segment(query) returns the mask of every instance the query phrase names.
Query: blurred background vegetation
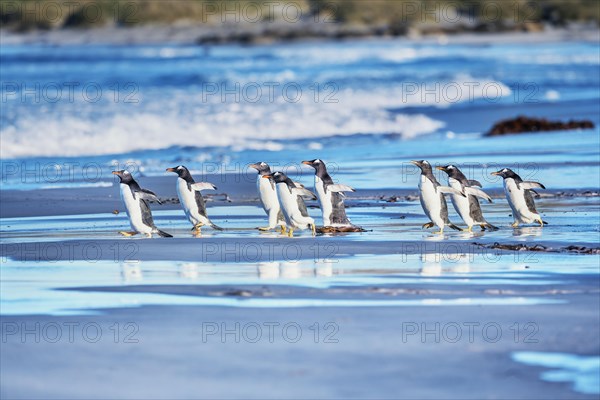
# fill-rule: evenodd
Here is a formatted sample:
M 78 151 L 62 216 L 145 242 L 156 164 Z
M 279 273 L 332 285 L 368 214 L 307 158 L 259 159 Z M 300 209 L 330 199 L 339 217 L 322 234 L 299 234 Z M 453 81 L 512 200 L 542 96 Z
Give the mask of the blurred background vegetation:
M 600 19 L 600 0 L 594 0 L 118 0 L 0 0 L 0 22 L 3 28 L 19 32 L 34 30 L 112 26 L 125 27 L 152 24 L 181 26 L 186 25 L 201 25 L 209 27 L 230 26 L 267 26 L 271 25 L 281 27 L 283 36 L 293 30 L 297 36 L 307 35 L 334 34 L 340 36 L 403 35 L 416 31 L 420 33 L 449 33 L 469 31 L 491 32 L 508 31 L 532 31 L 541 30 L 546 26 L 564 26 L 575 23 L 585 23 L 597 27 Z M 309 26 L 328 23 L 328 30 L 311 30 Z

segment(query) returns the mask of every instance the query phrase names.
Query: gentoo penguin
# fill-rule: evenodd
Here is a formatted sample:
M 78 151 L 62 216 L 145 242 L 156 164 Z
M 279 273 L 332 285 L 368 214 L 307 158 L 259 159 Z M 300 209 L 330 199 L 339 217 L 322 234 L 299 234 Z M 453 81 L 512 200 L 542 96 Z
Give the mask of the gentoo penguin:
M 315 171 L 314 187 L 317 194 L 322 212 L 323 222 L 324 226 L 351 226 L 352 224 L 346 215 L 344 203 L 344 197 L 343 192 L 354 192 L 355 190 L 349 186 L 342 184 L 334 184 L 333 180 L 328 173 L 324 162 L 318 159 L 307 161 L 302 161 L 303 164 L 313 167 Z
M 217 230 L 223 230 L 223 228 L 219 227 L 210 221 L 208 217 L 205 202 L 200 191 L 203 190 L 214 190 L 217 188 L 212 183 L 204 182 L 195 182 L 189 171 L 185 166 L 180 165 L 173 168 L 167 168 L 166 171 L 176 173 L 178 177 L 176 186 L 179 199 L 186 216 L 193 225 L 192 231 L 194 231 L 198 236 L 201 232 L 201 226 L 208 225 Z
M 273 229 L 277 226 L 281 226 L 282 233 L 285 233 L 286 226 L 286 222 L 279 203 L 275 182 L 273 178 L 263 179 L 262 176 L 271 175 L 271 168 L 266 162 L 259 162 L 254 164 L 250 164 L 249 167 L 256 169 L 258 171 L 257 180 L 257 187 L 260 201 L 262 206 L 268 217 L 269 225 L 266 227 L 260 227 L 259 230 L 266 231 Z
M 507 200 L 513 212 L 514 221 L 512 226 L 516 228 L 521 223 L 530 223 L 537 221 L 542 226 L 547 223 L 541 219 L 541 217 L 536 210 L 533 197 L 531 193 L 534 189 L 538 188 L 545 189 L 545 186 L 538 182 L 530 181 L 523 181 L 515 172 L 508 168 L 504 168 L 496 172 L 490 174 L 503 177 L 503 184 Z
M 425 213 L 431 222 L 424 224 L 422 228 L 430 228 L 436 225 L 441 229 L 435 234 L 442 234 L 445 226 L 448 226 L 456 230 L 462 230 L 449 221 L 447 204 L 443 193 L 451 193 L 466 197 L 464 194 L 450 187 L 440 185 L 433 174 L 431 165 L 424 159 L 419 161 L 410 161 L 421 169 L 419 188 L 420 202 Z
M 484 192 L 475 186 L 482 187 L 478 181 L 468 180 L 465 175 L 461 172 L 459 168 L 453 165 L 437 166 L 436 168 L 447 173 L 449 186 L 460 192 L 465 193 L 467 197 L 456 194 L 451 194 L 451 200 L 454 207 L 459 215 L 468 226 L 468 231 L 472 232 L 472 227 L 476 224 L 480 226 L 482 230 L 488 229 L 493 230 L 497 230 L 498 228 L 490 224 L 484 219 L 479 201 L 477 197 L 480 197 L 492 204 L 492 199 Z
M 121 197 L 125 205 L 126 211 L 129 218 L 132 231 L 124 231 L 118 232 L 124 236 L 133 236 L 139 233 L 145 234 L 150 238 L 154 232 L 158 234 L 162 237 L 172 237 L 172 235 L 158 229 L 154 224 L 152 215 L 147 200 L 152 200 L 161 203 L 154 193 L 146 189 L 142 189 L 129 172 L 125 170 L 120 170 L 111 172 L 120 178 L 120 191 Z
M 276 185 L 279 202 L 288 227 L 288 236 L 292 238 L 294 229 L 304 229 L 311 228 L 313 236 L 316 234 L 316 226 L 313 218 L 309 216 L 305 203 L 302 196 L 310 196 L 316 199 L 316 196 L 306 189 L 298 186 L 288 177 L 282 172 L 275 172 L 274 174 L 262 176 L 262 179 L 273 179 Z

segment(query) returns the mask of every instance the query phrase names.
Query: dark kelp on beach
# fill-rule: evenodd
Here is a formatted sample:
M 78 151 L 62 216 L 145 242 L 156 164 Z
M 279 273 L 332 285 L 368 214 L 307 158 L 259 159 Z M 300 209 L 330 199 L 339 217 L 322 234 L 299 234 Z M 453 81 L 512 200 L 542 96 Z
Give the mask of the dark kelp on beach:
M 566 122 L 558 121 L 550 121 L 544 118 L 538 118 L 522 116 L 511 119 L 507 119 L 497 122 L 493 126 L 485 135 L 486 137 L 513 134 L 565 130 L 588 129 L 593 129 L 594 125 L 592 121 L 588 120 L 570 120 Z

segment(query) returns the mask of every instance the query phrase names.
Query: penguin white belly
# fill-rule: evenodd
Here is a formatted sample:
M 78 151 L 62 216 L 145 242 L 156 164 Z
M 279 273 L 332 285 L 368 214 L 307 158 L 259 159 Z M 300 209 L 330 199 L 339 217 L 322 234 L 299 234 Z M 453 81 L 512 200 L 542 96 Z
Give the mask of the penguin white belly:
M 324 185 L 322 180 L 315 174 L 315 181 L 314 185 L 319 201 L 320 206 L 322 211 L 322 215 L 323 221 L 324 226 L 331 226 L 331 217 L 333 210 L 332 202 L 331 197 L 331 191 L 325 191 Z
M 134 198 L 131 189 L 128 185 L 124 184 L 120 184 L 120 189 L 121 197 L 125 205 L 127 215 L 128 215 L 130 223 L 132 230 L 141 233 L 148 234 L 153 232 L 153 228 L 148 226 L 143 223 L 143 221 L 140 203 L 140 197 Z
M 442 208 L 440 200 L 440 196 L 432 182 L 425 176 L 421 175 L 421 179 L 419 185 L 421 204 L 428 218 L 440 228 L 446 225 L 441 216 L 441 212 Z
M 271 183 L 269 179 L 262 178 L 262 176 L 258 174 L 257 183 L 257 189 L 259 194 L 259 198 L 262 206 L 269 218 L 269 227 L 272 228 L 276 226 L 278 222 L 278 216 L 280 209 L 279 199 L 278 198 L 276 189 L 273 188 Z
M 514 219 L 523 223 L 531 223 L 540 218 L 539 215 L 530 211 L 526 202 L 523 189 L 518 187 L 515 181 L 511 178 L 504 179 L 504 187 L 508 202 L 513 212 Z
M 471 216 L 470 209 L 469 196 L 465 197 L 455 194 L 451 194 L 451 201 L 455 209 L 463 221 L 469 226 L 474 226 L 475 222 Z M 448 182 L 449 182 L 450 187 L 461 192 L 462 192 L 462 186 L 460 182 L 453 178 L 449 178 Z
M 208 219 L 199 213 L 194 191 L 189 189 L 186 181 L 181 178 L 177 178 L 177 191 L 180 202 L 186 216 L 190 222 L 194 225 L 201 223 L 204 225 L 210 224 L 209 223 Z
M 301 229 L 307 229 L 309 224 L 314 224 L 314 220 L 310 217 L 303 216 L 298 207 L 298 203 L 297 194 L 293 193 L 290 193 L 288 186 L 284 183 L 277 183 L 277 191 L 282 211 L 289 227 Z

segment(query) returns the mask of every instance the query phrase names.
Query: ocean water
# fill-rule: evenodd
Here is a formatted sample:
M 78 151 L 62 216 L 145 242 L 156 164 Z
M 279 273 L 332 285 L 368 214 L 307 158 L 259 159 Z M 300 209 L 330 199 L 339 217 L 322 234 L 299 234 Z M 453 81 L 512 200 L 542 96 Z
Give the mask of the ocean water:
M 581 356 L 573 354 L 541 352 L 528 351 L 514 352 L 512 358 L 516 361 L 527 365 L 551 369 L 540 374 L 541 379 L 551 382 L 570 382 L 574 391 L 591 395 L 600 394 L 600 357 L 594 356 Z
M 345 181 L 359 188 L 408 187 L 415 183 L 398 178 L 411 158 L 427 158 L 434 162 L 478 166 L 477 174 L 508 164 L 526 176 L 545 181 L 556 178 L 556 167 L 561 166 L 561 178 L 555 188 L 596 188 L 599 180 L 599 129 L 483 139 L 482 135 L 497 120 L 522 114 L 560 119 L 590 119 L 597 125 L 600 120 L 600 56 L 597 43 L 581 42 L 555 43 L 429 44 L 398 40 L 361 40 L 244 47 L 236 45 L 210 47 L 163 45 L 131 46 L 91 46 L 4 45 L 0 48 L 1 78 L 0 148 L 3 188 L 57 187 L 105 185 L 113 180 L 110 170 L 127 167 L 143 175 L 163 175 L 165 167 L 183 163 L 198 173 L 245 171 L 247 163 L 264 160 L 282 168 L 293 167 L 306 158 L 321 158 L 333 164 Z

